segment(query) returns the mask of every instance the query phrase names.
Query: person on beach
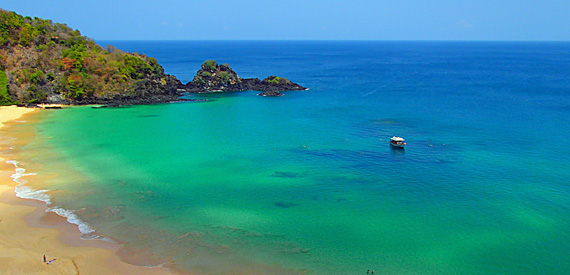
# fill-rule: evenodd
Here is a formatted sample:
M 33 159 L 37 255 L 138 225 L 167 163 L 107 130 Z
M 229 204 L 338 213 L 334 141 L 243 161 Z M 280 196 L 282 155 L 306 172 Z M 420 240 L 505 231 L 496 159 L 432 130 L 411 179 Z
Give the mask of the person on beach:
M 46 257 L 47 256 L 43 255 L 43 260 L 45 264 L 46 261 Z
M 48 265 L 55 261 L 57 259 L 53 259 L 51 260 L 45 264 L 49 264 Z

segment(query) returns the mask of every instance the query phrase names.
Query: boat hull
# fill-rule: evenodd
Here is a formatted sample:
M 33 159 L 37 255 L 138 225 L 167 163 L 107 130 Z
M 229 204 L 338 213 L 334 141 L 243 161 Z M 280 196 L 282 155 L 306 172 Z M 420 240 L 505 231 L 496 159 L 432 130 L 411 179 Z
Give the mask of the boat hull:
M 390 143 L 391 146 L 398 148 L 404 148 L 405 145 L 401 144 L 398 144 Z

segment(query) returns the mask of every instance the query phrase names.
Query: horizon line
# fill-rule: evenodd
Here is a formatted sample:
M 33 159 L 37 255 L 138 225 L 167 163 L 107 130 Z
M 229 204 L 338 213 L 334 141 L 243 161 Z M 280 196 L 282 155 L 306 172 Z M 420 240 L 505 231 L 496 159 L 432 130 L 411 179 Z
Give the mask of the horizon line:
M 502 40 L 486 39 L 474 40 L 448 39 L 416 39 L 418 40 L 410 39 L 112 39 L 106 38 L 108 39 L 93 39 L 96 41 L 162 41 L 183 42 L 187 41 L 196 42 L 228 42 L 232 41 L 239 42 L 241 41 L 246 42 L 274 42 L 325 42 L 570 42 L 570 40 Z

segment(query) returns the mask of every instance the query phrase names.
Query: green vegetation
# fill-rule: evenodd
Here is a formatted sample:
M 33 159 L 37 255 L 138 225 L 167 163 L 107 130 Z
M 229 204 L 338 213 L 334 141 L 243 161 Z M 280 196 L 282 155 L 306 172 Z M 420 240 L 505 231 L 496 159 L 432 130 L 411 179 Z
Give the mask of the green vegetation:
M 216 60 L 207 60 L 202 64 L 206 67 L 204 69 L 208 70 L 213 71 L 217 69 L 218 65 Z
M 279 84 L 281 79 L 280 77 L 274 77 L 273 79 L 269 79 L 268 82 L 274 84 Z
M 123 95 L 134 89 L 141 80 L 152 81 L 158 85 L 166 86 L 164 71 L 155 58 L 138 54 L 126 53 L 109 45 L 106 50 L 95 43 L 92 39 L 82 36 L 78 30 L 74 30 L 66 25 L 38 18 L 24 17 L 13 12 L 5 11 L 0 9 L 0 68 L 4 69 L 0 72 L 0 104 L 8 104 L 16 101 L 44 103 L 52 95 L 73 101 L 86 99 L 111 98 L 117 95 Z M 213 60 L 207 65 L 216 67 L 217 63 Z
M 229 74 L 227 72 L 223 71 L 219 73 L 219 76 L 223 83 L 225 83 L 229 82 Z
M 202 85 L 206 83 L 204 79 L 200 76 L 195 76 L 195 79 L 194 77 L 193 82 L 197 84 Z
M 0 70 L 0 105 L 9 105 L 13 103 L 7 89 L 8 85 L 8 80 L 4 70 Z
M 293 83 L 289 80 L 288 79 L 275 76 L 270 76 L 263 80 L 267 83 L 270 84 L 288 85 L 292 84 Z

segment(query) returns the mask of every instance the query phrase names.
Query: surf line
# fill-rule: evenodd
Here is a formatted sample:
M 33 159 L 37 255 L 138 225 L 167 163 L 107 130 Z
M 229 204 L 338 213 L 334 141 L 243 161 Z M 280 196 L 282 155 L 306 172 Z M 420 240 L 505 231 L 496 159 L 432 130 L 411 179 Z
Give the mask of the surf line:
M 71 224 L 77 225 L 83 239 L 95 239 L 95 236 L 89 236 L 96 231 L 79 218 L 73 211 L 68 210 L 58 207 L 51 207 L 51 201 L 49 195 L 45 194 L 50 190 L 35 190 L 25 185 L 29 182 L 22 177 L 38 175 L 35 173 L 26 173 L 26 169 L 22 168 L 18 166 L 19 162 L 14 160 L 10 160 L 5 163 L 12 164 L 15 166 L 15 172 L 10 177 L 18 184 L 15 188 L 15 193 L 17 197 L 24 199 L 31 199 L 41 201 L 46 203 L 47 208 L 46 212 L 53 212 L 60 216 L 65 218 Z

